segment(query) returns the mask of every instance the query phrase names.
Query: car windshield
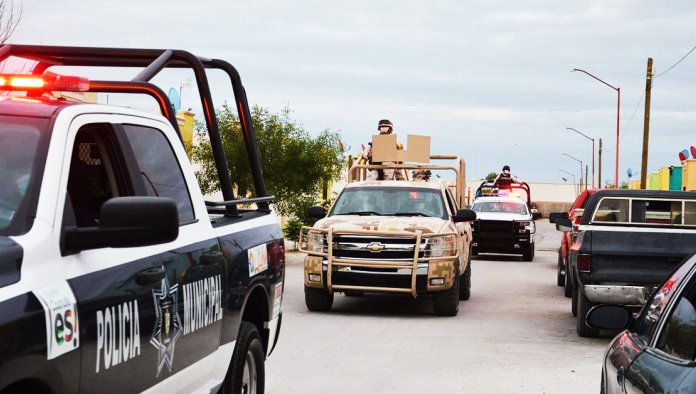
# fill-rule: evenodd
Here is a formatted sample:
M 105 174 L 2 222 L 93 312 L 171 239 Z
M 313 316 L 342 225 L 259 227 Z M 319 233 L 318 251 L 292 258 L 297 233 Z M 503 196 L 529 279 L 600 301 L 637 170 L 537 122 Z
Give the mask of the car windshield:
M 417 216 L 446 218 L 446 212 L 442 195 L 439 190 L 420 188 L 378 187 L 360 188 L 345 188 L 338 198 L 329 216 L 338 215 L 366 215 L 389 216 Z
M 38 186 L 43 170 L 48 138 L 47 133 L 40 131 L 45 127 L 47 122 L 42 119 L 7 117 L 2 116 L 0 122 L 0 235 L 19 235 L 29 230 L 35 215 Z
M 525 204 L 521 203 L 506 201 L 488 201 L 486 202 L 475 202 L 472 208 L 475 212 L 490 212 L 509 213 L 527 215 L 527 208 Z

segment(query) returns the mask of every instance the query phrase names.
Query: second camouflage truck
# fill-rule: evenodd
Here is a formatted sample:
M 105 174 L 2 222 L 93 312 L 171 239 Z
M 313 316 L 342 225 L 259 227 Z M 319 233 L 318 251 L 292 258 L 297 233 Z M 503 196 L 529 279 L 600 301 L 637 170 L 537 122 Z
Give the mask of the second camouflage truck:
M 453 156 L 432 156 L 433 159 L 447 159 L 456 161 L 456 166 L 416 165 L 390 165 L 398 171 L 413 170 L 421 174 L 430 170 L 445 169 L 454 171 L 457 180 L 452 187 L 445 181 L 421 180 L 401 180 L 361 181 L 365 169 L 372 169 L 377 166 L 356 165 L 351 169 L 348 182 L 328 214 L 320 207 L 312 208 L 311 215 L 322 218 L 312 227 L 303 227 L 301 234 L 301 250 L 307 254 L 304 266 L 304 290 L 307 309 L 314 311 L 330 310 L 336 292 L 342 292 L 349 296 L 367 293 L 398 293 L 413 296 L 432 295 L 434 313 L 438 315 L 457 315 L 459 300 L 469 300 L 471 288 L 471 223 L 475 218 L 475 212 L 459 208 L 464 205 L 465 166 L 463 159 Z

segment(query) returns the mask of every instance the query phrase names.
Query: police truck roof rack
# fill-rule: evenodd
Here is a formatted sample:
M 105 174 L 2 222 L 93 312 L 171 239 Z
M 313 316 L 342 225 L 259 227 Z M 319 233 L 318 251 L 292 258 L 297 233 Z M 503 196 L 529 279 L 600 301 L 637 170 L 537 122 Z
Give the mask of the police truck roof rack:
M 257 203 L 260 211 L 269 211 L 269 203 L 275 198 L 266 194 L 257 146 L 245 90 L 238 72 L 231 64 L 223 60 L 199 57 L 183 50 L 81 47 L 46 46 L 9 44 L 0 47 L 0 62 L 14 56 L 38 62 L 32 71 L 32 75 L 41 75 L 53 66 L 137 67 L 144 68 L 131 81 L 89 81 L 87 91 L 94 92 L 135 93 L 147 94 L 155 98 L 163 114 L 181 136 L 171 104 L 166 94 L 159 87 L 149 82 L 165 68 L 188 68 L 194 72 L 213 154 L 224 200 L 220 202 L 207 202 L 207 206 L 225 207 L 224 214 L 234 216 L 238 215 L 237 204 Z M 230 79 L 252 174 L 256 197 L 251 199 L 236 199 L 234 195 L 217 119 L 207 76 L 206 69 L 215 69 L 223 71 Z
M 518 189 L 523 190 L 526 195 L 526 201 L 528 206 L 531 206 L 531 193 L 529 185 L 525 182 L 512 182 L 508 184 L 496 184 L 493 182 L 483 181 L 477 189 L 475 193 L 475 198 L 483 196 L 499 196 L 499 190 L 507 190 L 508 192 L 507 196 L 514 196 L 514 190 Z

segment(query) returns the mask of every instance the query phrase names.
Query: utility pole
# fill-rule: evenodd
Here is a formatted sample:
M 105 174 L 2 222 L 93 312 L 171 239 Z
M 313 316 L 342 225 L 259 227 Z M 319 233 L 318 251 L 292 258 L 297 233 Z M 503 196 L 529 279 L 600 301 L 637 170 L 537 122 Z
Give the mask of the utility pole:
M 600 137 L 599 141 L 599 145 L 598 164 L 598 188 L 602 189 L 602 140 Z
M 642 189 L 646 189 L 648 152 L 649 134 L 650 109 L 653 68 L 653 59 L 649 57 L 647 62 L 646 85 L 645 101 L 644 122 L 643 146 L 642 151 L 641 176 L 640 187 Z
M 589 189 L 588 188 L 588 165 L 585 165 L 585 190 Z

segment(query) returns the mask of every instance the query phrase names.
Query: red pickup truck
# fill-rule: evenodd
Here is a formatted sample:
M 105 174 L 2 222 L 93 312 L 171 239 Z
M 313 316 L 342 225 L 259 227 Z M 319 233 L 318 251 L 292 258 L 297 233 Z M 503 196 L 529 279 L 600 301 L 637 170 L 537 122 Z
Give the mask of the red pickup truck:
M 570 249 L 576 238 L 578 233 L 578 228 L 584 209 L 589 197 L 597 190 L 595 189 L 588 189 L 581 192 L 578 196 L 568 212 L 551 213 L 549 219 L 551 223 L 555 223 L 558 218 L 571 218 L 573 221 L 573 232 L 562 232 L 561 245 L 558 251 L 557 276 L 557 285 L 564 288 L 564 295 L 570 298 L 572 294 L 572 286 L 565 273 Z

